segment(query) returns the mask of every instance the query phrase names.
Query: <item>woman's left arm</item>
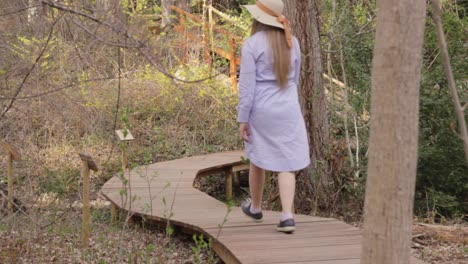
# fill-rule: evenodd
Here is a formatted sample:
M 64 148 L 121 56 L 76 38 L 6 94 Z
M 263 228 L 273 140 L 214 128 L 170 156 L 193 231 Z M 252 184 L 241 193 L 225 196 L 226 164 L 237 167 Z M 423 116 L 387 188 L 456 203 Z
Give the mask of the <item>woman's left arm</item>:
M 239 82 L 239 95 L 238 112 L 238 116 L 237 121 L 240 123 L 248 123 L 253 103 L 255 89 L 256 83 L 256 68 L 254 54 L 249 42 L 246 41 L 242 47 L 241 56 L 241 60 Z

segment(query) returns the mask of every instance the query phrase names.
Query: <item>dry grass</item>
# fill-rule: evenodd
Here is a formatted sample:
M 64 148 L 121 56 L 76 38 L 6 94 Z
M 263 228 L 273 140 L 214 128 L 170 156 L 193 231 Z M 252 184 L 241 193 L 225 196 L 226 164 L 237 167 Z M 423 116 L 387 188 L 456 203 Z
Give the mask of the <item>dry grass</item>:
M 81 249 L 81 213 L 78 207 L 66 207 L 50 204 L 44 208 L 37 207 L 29 211 L 30 216 L 34 219 L 35 223 L 46 227 L 40 228 L 31 222 L 31 220 L 23 215 L 19 214 L 5 222 L 0 222 L 0 263 L 94 263 L 98 264 L 105 263 L 117 263 L 119 258 L 124 263 L 207 263 L 209 251 L 203 250 L 197 254 L 192 251 L 192 247 L 197 247 L 191 237 L 180 234 L 176 234 L 170 237 L 166 235 L 162 229 L 150 224 L 131 223 L 129 227 L 122 232 L 122 221 L 114 226 L 110 225 L 110 213 L 108 208 L 103 208 L 101 203 L 99 207 L 93 208 L 91 212 L 92 220 L 92 230 L 88 249 Z M 215 263 L 219 263 L 219 259 L 215 259 Z M 121 239 L 123 243 L 119 248 Z
M 427 225 L 428 224 L 417 224 L 413 226 L 413 246 L 419 258 L 429 263 L 460 264 L 464 264 L 468 263 L 468 227 L 459 225 L 455 226 Z

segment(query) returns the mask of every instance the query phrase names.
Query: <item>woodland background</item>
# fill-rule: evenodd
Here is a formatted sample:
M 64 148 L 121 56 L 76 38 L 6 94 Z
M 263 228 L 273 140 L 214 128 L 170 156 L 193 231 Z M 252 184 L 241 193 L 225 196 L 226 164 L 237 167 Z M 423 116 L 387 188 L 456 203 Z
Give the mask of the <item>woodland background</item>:
M 109 226 L 109 209 L 99 197 L 99 187 L 120 170 L 120 156 L 114 130 L 128 128 L 136 138 L 129 146 L 129 160 L 135 166 L 176 158 L 242 148 L 236 120 L 237 93 L 230 86 L 228 61 L 211 53 L 211 64 L 204 59 L 205 47 L 202 43 L 182 39 L 173 27 L 178 23 L 176 15 L 167 10 L 168 5 L 173 4 L 192 13 L 206 17 L 206 6 L 210 5 L 230 16 L 235 22 L 217 21 L 217 25 L 243 38 L 248 37 L 249 15 L 239 6 L 253 1 L 214 0 L 210 1 L 128 0 L 118 1 L 94 0 L 47 1 L 27 0 L 21 1 L 3 0 L 0 4 L 0 131 L 2 141 L 12 143 L 20 149 L 23 159 L 15 164 L 15 196 L 24 208 L 12 217 L 2 216 L 0 223 L 0 263 L 29 263 L 35 256 L 46 262 L 66 263 L 83 261 L 87 263 L 112 263 L 117 259 L 131 263 L 204 263 L 217 261 L 206 242 L 181 235 L 166 234 L 164 230 L 135 224 L 124 231 L 123 225 Z M 324 111 L 329 127 L 323 159 L 317 160 L 317 164 L 326 164 L 327 174 L 334 184 L 325 192 L 317 192 L 312 185 L 298 190 L 295 207 L 299 213 L 336 217 L 357 225 L 361 223 L 365 187 L 370 116 L 371 63 L 375 29 L 376 2 L 365 0 L 325 0 L 314 2 L 317 7 L 323 70 L 331 78 L 324 78 L 323 85 L 327 100 Z M 468 218 L 468 168 L 464 158 L 463 145 L 457 131 L 457 121 L 442 65 L 434 24 L 428 7 L 425 33 L 423 70 L 421 83 L 418 164 L 415 204 L 415 221 L 428 224 L 463 225 Z M 467 83 L 468 55 L 467 0 L 444 0 L 443 5 L 443 22 L 457 88 L 462 102 L 468 102 Z M 415 246 L 421 258 L 434 263 L 460 263 L 467 255 L 466 238 L 456 232 L 419 225 L 416 229 Z M 92 177 L 94 240 L 90 250 L 84 252 L 79 248 L 80 160 L 77 154 L 82 151 L 91 153 L 101 170 Z M 205 191 L 223 200 L 223 185 L 220 177 L 214 176 L 199 184 Z M 265 196 L 265 208 L 279 209 L 277 187 L 273 176 L 269 180 Z M 203 27 L 192 25 L 187 30 L 203 36 Z M 246 186 L 236 194 L 238 200 L 246 195 Z M 6 176 L 0 178 L 1 191 L 5 192 Z M 1 168 L 6 168 L 6 158 L 0 158 Z M 3 213 L 6 199 L 0 197 Z M 309 173 L 304 176 L 312 179 L 318 175 Z

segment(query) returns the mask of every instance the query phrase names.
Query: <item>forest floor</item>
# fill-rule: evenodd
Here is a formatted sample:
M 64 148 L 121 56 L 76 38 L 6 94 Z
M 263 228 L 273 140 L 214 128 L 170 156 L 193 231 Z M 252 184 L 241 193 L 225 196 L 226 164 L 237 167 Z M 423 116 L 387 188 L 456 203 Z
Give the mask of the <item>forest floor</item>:
M 110 225 L 110 211 L 108 203 L 99 199 L 93 202 L 94 206 L 91 211 L 92 230 L 88 249 L 82 251 L 81 242 L 81 210 L 79 204 L 75 203 L 70 206 L 57 205 L 35 208 L 33 213 L 28 216 L 18 213 L 12 219 L 5 218 L 0 223 L 0 263 L 94 263 L 98 264 L 111 263 L 162 263 L 166 264 L 217 263 L 223 263 L 215 254 L 206 242 L 196 243 L 193 237 L 177 232 L 169 236 L 165 229 L 148 223 L 132 221 L 125 225 L 124 221 L 119 221 L 114 225 Z M 413 254 L 426 263 L 461 264 L 468 264 L 468 227 L 434 225 L 415 223 L 413 227 Z
M 193 237 L 178 232 L 168 235 L 165 229 L 149 223 L 130 221 L 126 225 L 124 221 L 117 221 L 115 225 L 110 224 L 110 207 L 106 202 L 98 201 L 99 206 L 91 209 L 92 229 L 88 248 L 83 251 L 81 240 L 81 208 L 75 205 L 66 207 L 57 205 L 39 209 L 34 209 L 34 214 L 28 217 L 23 214 L 17 214 L 11 219 L 0 221 L 0 263 L 10 264 L 21 263 L 41 264 L 46 263 L 80 263 L 93 264 L 128 263 L 183 264 L 206 263 L 222 263 L 205 242 L 195 243 Z
M 50 197 L 46 195 L 28 203 L 26 213 L 18 212 L 11 218 L 3 216 L 0 220 L 0 263 L 82 263 L 99 264 L 116 263 L 195 264 L 199 263 L 214 264 L 223 263 L 215 254 L 206 240 L 201 240 L 177 231 L 173 233 L 153 223 L 142 221 L 129 221 L 125 224 L 126 215 L 121 215 L 120 220 L 111 225 L 110 203 L 102 199 L 97 192 L 92 192 L 91 215 L 92 228 L 89 247 L 83 251 L 81 241 L 81 205 L 79 197 L 72 198 L 67 200 Z M 459 264 L 468 264 L 468 226 L 461 224 L 441 225 L 427 224 L 415 221 L 413 225 L 413 234 L 412 253 L 426 263 Z M 224 201 L 224 187 L 222 177 L 207 177 L 195 182 L 199 189 L 216 198 Z M 246 178 L 244 176 L 241 180 L 241 188 L 235 188 L 235 205 L 239 205 L 242 198 L 246 197 L 248 188 Z M 362 221 L 357 217 L 350 224 L 359 227 Z
M 420 259 L 428 263 L 460 264 L 468 264 L 468 226 L 453 225 L 447 226 L 417 223 L 413 224 L 413 244 L 414 254 Z

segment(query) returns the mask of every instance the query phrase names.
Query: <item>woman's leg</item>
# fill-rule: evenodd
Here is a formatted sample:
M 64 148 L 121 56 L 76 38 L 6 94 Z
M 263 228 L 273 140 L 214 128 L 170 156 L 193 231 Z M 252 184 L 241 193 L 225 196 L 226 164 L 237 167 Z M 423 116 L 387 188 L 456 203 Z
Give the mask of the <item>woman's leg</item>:
M 252 206 L 255 211 L 260 210 L 261 208 L 262 199 L 265 180 L 265 171 L 257 166 L 251 162 L 250 164 L 249 177 L 249 183 L 252 202 Z
M 280 172 L 278 176 L 281 203 L 282 205 L 282 209 L 281 222 L 289 218 L 293 218 L 292 212 L 292 208 L 294 200 L 295 192 L 295 182 L 296 184 L 295 174 L 288 172 Z

